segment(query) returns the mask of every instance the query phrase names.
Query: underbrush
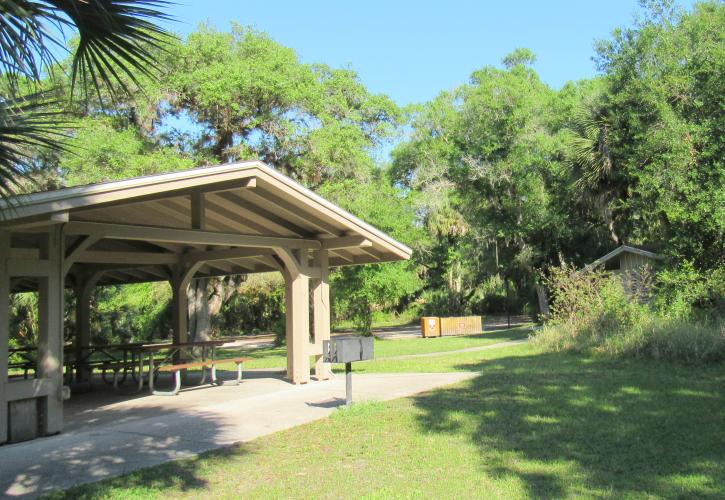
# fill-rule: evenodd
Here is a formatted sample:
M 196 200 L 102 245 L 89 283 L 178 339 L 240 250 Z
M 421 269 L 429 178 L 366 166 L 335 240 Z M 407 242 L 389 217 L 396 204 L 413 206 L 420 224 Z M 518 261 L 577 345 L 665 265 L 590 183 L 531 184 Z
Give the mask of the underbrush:
M 626 295 L 620 279 L 596 272 L 581 273 L 570 269 L 562 269 L 551 277 L 554 302 L 552 318 L 545 326 L 531 335 L 534 345 L 545 350 L 590 352 L 611 356 L 645 357 L 695 363 L 721 362 L 725 360 L 725 318 L 722 314 L 701 312 L 687 315 L 673 314 L 661 305 L 657 307 Z

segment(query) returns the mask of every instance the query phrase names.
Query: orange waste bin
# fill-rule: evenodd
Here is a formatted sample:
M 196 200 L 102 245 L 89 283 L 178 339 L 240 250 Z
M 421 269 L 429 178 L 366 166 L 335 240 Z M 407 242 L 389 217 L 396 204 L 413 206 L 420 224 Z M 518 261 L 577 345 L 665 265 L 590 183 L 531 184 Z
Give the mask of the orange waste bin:
M 421 329 L 423 338 L 438 337 L 441 335 L 440 322 L 440 318 L 436 317 L 421 317 Z

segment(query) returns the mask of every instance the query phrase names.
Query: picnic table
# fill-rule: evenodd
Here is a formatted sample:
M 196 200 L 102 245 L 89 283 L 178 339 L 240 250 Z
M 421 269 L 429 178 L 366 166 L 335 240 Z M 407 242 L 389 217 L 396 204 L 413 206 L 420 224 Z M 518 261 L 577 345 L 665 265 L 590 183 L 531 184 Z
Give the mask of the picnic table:
M 26 347 L 19 348 L 11 348 L 8 350 L 9 356 L 9 362 L 8 367 L 9 371 L 14 369 L 23 371 L 23 378 L 28 379 L 30 369 L 35 370 L 37 363 L 36 357 L 32 353 L 37 349 Z
M 180 343 L 165 342 L 147 343 L 105 344 L 82 346 L 68 344 L 64 345 L 64 361 L 66 382 L 71 383 L 75 372 L 87 371 L 89 373 L 96 369 L 100 369 L 102 379 L 116 388 L 125 381 L 129 373 L 138 386 L 138 390 L 142 391 L 145 378 L 150 390 L 153 393 L 153 381 L 157 376 L 160 368 L 165 365 L 184 363 L 201 363 L 215 360 L 216 348 L 227 342 L 227 339 Z M 10 360 L 9 368 L 21 369 L 26 380 L 29 376 L 29 370 L 37 370 L 37 347 L 21 347 L 9 349 Z M 207 372 L 203 371 L 201 385 L 205 382 Z M 113 379 L 108 379 L 107 372 L 113 372 Z
M 145 356 L 148 360 L 147 380 L 150 393 L 154 392 L 153 384 L 161 366 L 166 365 L 201 363 L 214 360 L 217 347 L 227 342 L 226 340 L 212 340 L 206 341 L 179 343 L 160 343 L 144 344 L 138 347 L 139 372 L 143 373 Z M 206 371 L 202 369 L 202 377 L 200 385 L 206 381 Z M 143 387 L 143 377 L 139 377 L 139 392 Z M 157 355 L 162 352 L 162 357 Z
M 138 380 L 139 376 L 134 369 L 138 364 L 137 360 L 139 348 L 145 344 L 141 343 L 130 343 L 122 344 L 105 344 L 82 346 L 67 346 L 65 352 L 66 378 L 72 380 L 74 370 L 79 373 L 85 370 L 89 373 L 95 368 L 101 369 L 102 380 L 107 383 L 122 383 L 130 372 L 133 379 Z M 119 382 L 116 378 L 115 370 L 122 368 L 122 378 Z M 114 382 L 108 380 L 106 374 L 109 370 L 114 372 Z
M 145 344 L 140 343 L 92 345 L 79 347 L 69 343 L 64 345 L 65 383 L 71 383 L 74 371 L 100 369 L 110 364 L 124 364 L 128 369 L 136 366 L 137 349 Z M 9 368 L 23 371 L 23 378 L 28 379 L 31 371 L 37 371 L 37 346 L 26 346 L 9 349 Z M 102 375 L 104 380 L 109 383 L 104 370 Z M 137 377 L 136 373 L 132 373 L 135 379 Z M 124 371 L 124 380 L 127 375 Z

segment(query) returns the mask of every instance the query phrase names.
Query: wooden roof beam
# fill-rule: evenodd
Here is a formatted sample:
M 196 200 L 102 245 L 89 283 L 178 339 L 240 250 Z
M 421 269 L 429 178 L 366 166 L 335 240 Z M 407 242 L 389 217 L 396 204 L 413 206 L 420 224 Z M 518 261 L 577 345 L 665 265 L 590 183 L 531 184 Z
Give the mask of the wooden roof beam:
M 244 274 L 253 273 L 255 270 L 255 266 L 254 262 L 251 262 L 246 259 L 233 259 L 228 262 L 240 269 L 240 274 Z
M 200 262 L 220 261 L 265 255 L 274 255 L 274 250 L 267 248 L 260 248 L 239 247 L 227 249 L 213 250 L 202 252 L 196 252 L 180 255 L 181 262 L 189 263 Z
M 305 230 L 296 224 L 262 207 L 257 205 L 252 201 L 247 200 L 242 194 L 251 193 L 251 191 L 245 191 L 241 194 L 233 192 L 216 193 L 217 198 L 224 202 L 230 203 L 235 210 L 241 210 L 246 212 L 245 216 L 252 221 L 262 225 L 262 227 L 267 227 L 271 226 L 303 236 L 308 234 Z
M 30 217 L 21 221 L 0 221 L 0 227 L 21 231 L 23 230 L 46 229 L 49 225 L 62 224 L 68 222 L 69 218 L 68 212 L 62 212 L 60 213 Z
M 322 249 L 331 250 L 350 248 L 361 248 L 372 247 L 372 242 L 368 239 L 362 236 L 347 236 L 343 237 L 325 239 L 321 240 L 322 245 Z
M 65 227 L 65 234 L 70 235 L 82 235 L 97 236 L 104 238 L 191 244 L 245 247 L 255 247 L 274 248 L 278 247 L 294 249 L 321 249 L 321 244 L 319 240 L 309 239 L 265 236 L 178 229 L 161 227 L 98 223 L 94 222 L 68 222 Z
M 207 215 L 213 219 L 223 221 L 227 224 L 232 224 L 238 228 L 247 228 L 258 233 L 263 234 L 270 232 L 277 232 L 262 220 L 261 222 L 252 220 L 254 218 L 249 215 L 246 210 L 240 212 L 235 206 L 231 210 L 224 206 L 224 201 L 220 196 L 215 199 L 207 199 Z
M 148 252 L 135 252 L 131 251 L 127 252 L 119 251 L 84 251 L 77 257 L 74 262 L 109 264 L 125 264 L 142 266 L 147 265 L 172 265 L 178 263 L 179 258 L 176 254 Z
M 221 274 L 225 275 L 234 274 L 234 266 L 231 264 L 224 261 L 212 261 L 210 262 L 206 262 L 205 265 L 212 269 L 217 271 L 216 274 Z
M 288 219 L 300 221 L 301 227 L 308 226 L 313 226 L 319 230 L 333 235 L 337 235 L 341 234 L 341 230 L 334 225 L 325 221 L 318 217 L 306 211 L 301 207 L 294 204 L 268 191 L 254 190 L 244 191 L 239 195 L 234 195 L 242 198 L 246 202 L 245 206 L 252 204 L 257 205 L 254 210 L 263 210 L 262 204 L 270 204 L 277 209 L 284 211 L 286 218 L 275 216 L 276 218 L 291 224 L 299 226 Z

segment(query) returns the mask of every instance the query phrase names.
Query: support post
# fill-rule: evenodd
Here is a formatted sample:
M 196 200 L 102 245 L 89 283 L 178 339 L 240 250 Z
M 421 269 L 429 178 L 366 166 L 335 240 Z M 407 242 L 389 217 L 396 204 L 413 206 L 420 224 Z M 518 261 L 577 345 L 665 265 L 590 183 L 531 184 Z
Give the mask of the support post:
M 7 263 L 10 253 L 10 233 L 6 231 L 0 231 L 0 444 L 6 443 L 8 436 L 8 403 L 6 394 L 8 381 L 9 319 L 10 283 L 10 277 L 7 267 Z
M 63 226 L 55 226 L 49 229 L 47 243 L 41 247 L 41 257 L 49 260 L 49 275 L 39 278 L 39 329 L 38 352 L 38 378 L 47 380 L 50 386 L 50 390 L 45 400 L 45 423 L 44 434 L 49 435 L 58 433 L 62 430 L 63 416 L 63 307 L 64 303 L 63 256 L 64 251 L 63 236 Z
M 176 274 L 171 282 L 172 290 L 172 315 L 173 343 L 177 344 L 188 341 L 188 299 L 185 286 L 182 279 Z
M 302 273 L 302 259 L 299 251 L 281 248 L 276 250 L 283 264 L 283 273 L 286 285 L 285 299 L 286 303 L 286 332 L 287 354 L 287 377 L 295 384 L 307 383 L 310 379 L 309 344 L 309 276 Z
M 181 343 L 188 342 L 188 302 L 187 289 L 191 280 L 200 267 L 203 265 L 203 262 L 196 262 L 188 266 L 181 264 L 174 267 L 172 274 L 172 279 L 170 283 L 172 290 L 172 317 L 173 339 L 173 343 Z
M 287 309 L 286 320 L 286 340 L 288 352 L 287 361 L 287 375 L 295 384 L 308 383 L 310 376 L 310 366 L 307 348 L 309 341 L 309 280 L 307 276 L 299 274 L 288 280 L 286 287 L 286 305 Z
M 91 274 L 77 274 L 74 289 L 76 301 L 75 309 L 76 331 L 76 335 L 74 340 L 75 360 L 77 361 L 83 358 L 84 351 L 90 344 L 90 301 L 92 293 L 103 273 L 98 272 Z M 87 366 L 78 363 L 76 367 L 76 380 L 79 382 L 90 382 L 91 372 Z
M 330 339 L 330 300 L 329 277 L 329 262 L 328 253 L 325 249 L 315 252 L 315 260 L 314 265 L 319 271 L 319 278 L 312 279 L 313 297 L 313 323 L 314 331 L 315 351 L 321 353 L 323 342 Z M 315 354 L 315 375 L 318 380 L 326 380 L 332 378 L 332 371 L 330 363 L 325 363 L 322 354 Z

